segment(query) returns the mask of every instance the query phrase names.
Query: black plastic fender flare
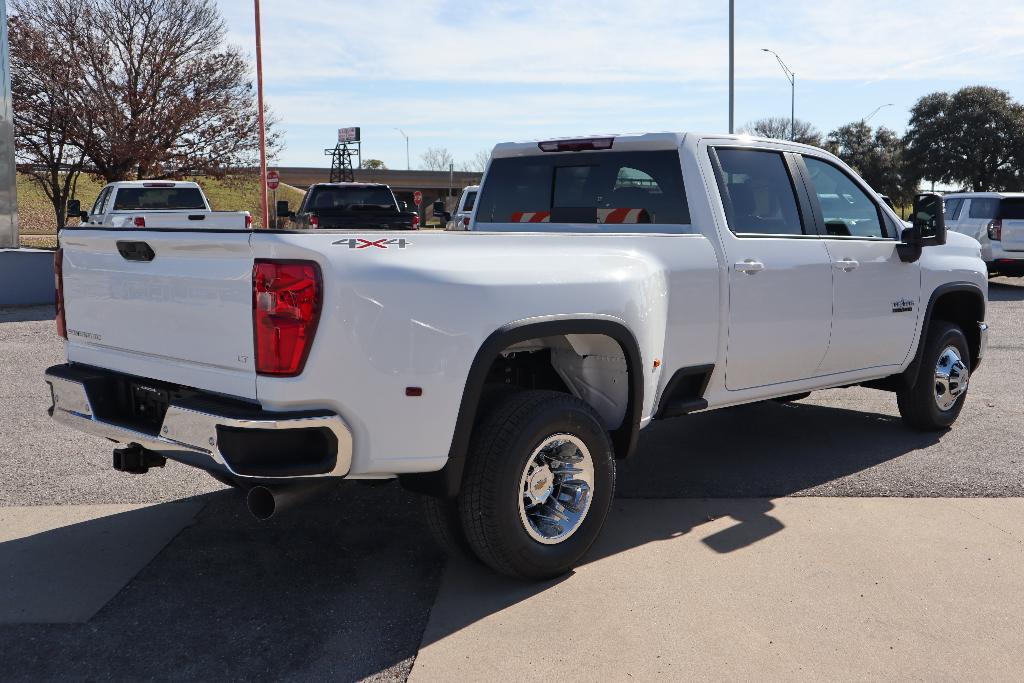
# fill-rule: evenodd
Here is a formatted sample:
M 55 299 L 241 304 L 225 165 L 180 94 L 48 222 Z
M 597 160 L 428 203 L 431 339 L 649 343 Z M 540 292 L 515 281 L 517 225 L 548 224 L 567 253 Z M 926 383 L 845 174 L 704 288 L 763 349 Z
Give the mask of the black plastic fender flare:
M 462 397 L 447 461 L 444 467 L 436 472 L 399 475 L 403 488 L 416 492 L 445 497 L 454 497 L 459 491 L 471 436 L 488 371 L 503 349 L 529 339 L 574 334 L 605 335 L 618 343 L 625 357 L 629 382 L 627 404 L 622 424 L 610 432 L 617 459 L 627 458 L 635 448 L 639 430 L 644 396 L 644 374 L 638 342 L 632 332 L 622 322 L 607 318 L 583 318 L 560 316 L 544 316 L 508 324 L 491 333 L 480 347 L 470 367 Z

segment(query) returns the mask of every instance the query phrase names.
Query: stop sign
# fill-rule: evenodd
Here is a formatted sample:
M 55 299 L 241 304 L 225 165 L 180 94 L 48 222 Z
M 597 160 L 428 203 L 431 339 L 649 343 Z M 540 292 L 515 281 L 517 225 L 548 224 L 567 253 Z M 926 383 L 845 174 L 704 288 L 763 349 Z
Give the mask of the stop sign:
M 423 196 L 421 191 L 415 191 L 413 194 L 413 199 L 414 203 L 418 208 L 422 204 Z
M 266 181 L 268 189 L 275 190 L 279 188 L 280 182 L 279 173 L 274 170 L 269 170 L 266 175 Z

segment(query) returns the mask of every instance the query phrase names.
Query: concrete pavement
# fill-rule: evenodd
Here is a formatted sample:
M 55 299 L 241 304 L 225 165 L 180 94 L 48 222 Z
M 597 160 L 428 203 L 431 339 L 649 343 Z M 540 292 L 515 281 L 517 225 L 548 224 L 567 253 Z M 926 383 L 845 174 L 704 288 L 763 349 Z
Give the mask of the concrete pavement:
M 589 558 L 573 575 L 538 587 L 501 579 L 468 561 L 449 564 L 411 674 L 411 681 L 509 679 L 513 680 L 790 679 L 818 680 L 911 679 L 1020 680 L 1024 657 L 1024 499 L 899 499 L 785 498 L 772 501 L 750 499 L 621 501 Z

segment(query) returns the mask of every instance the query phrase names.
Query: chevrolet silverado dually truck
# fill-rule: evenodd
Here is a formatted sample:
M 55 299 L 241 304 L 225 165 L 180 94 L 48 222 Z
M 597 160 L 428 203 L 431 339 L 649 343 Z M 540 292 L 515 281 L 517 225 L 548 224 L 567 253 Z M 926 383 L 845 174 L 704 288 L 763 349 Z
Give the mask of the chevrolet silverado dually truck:
M 185 231 L 79 227 L 62 230 L 57 255 L 57 327 L 66 340 L 67 363 L 47 370 L 56 421 L 119 443 L 114 455 L 116 469 L 141 473 L 170 459 L 198 467 L 246 491 L 250 509 L 261 518 L 322 485 L 342 479 L 398 479 L 407 488 L 424 494 L 427 518 L 446 547 L 468 549 L 500 573 L 533 579 L 555 576 L 573 567 L 596 538 L 613 499 L 616 461 L 633 456 L 639 431 L 655 420 L 768 399 L 791 400 L 813 390 L 858 385 L 893 391 L 906 424 L 922 431 L 948 428 L 957 418 L 986 347 L 987 276 L 977 240 L 945 230 L 939 196 L 919 195 L 911 225 L 905 224 L 854 171 L 820 148 L 740 136 L 658 133 L 501 144 L 494 149 L 474 210 L 472 231 L 424 233 L 328 230 Z
M 200 186 L 196 182 L 181 181 L 143 180 L 110 183 L 102 188 L 90 211 L 83 211 L 79 200 L 69 200 L 67 210 L 68 217 L 81 219 L 83 225 L 95 227 L 167 228 L 206 229 L 250 229 L 253 223 L 251 215 L 246 211 L 213 211 Z

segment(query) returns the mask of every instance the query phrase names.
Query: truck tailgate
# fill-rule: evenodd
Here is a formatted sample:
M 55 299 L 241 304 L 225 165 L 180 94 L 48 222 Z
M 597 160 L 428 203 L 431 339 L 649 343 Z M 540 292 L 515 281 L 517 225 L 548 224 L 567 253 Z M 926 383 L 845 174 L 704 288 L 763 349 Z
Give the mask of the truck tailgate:
M 64 299 L 68 336 L 68 360 L 234 396 L 255 399 L 256 391 L 253 351 L 252 284 L 253 259 L 247 232 L 115 231 L 74 229 L 62 231 Z
M 1001 242 L 1003 249 L 1010 251 L 1024 251 L 1024 219 L 1002 219 L 1002 226 Z

